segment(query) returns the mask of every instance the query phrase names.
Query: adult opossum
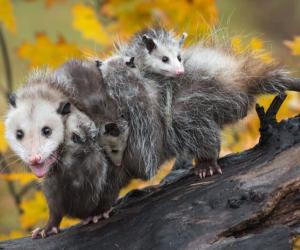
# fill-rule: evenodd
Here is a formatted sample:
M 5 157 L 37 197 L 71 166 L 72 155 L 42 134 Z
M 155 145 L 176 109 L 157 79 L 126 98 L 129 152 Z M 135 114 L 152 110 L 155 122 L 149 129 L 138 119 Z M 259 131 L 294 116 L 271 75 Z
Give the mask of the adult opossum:
M 102 216 L 107 216 L 118 196 L 119 191 L 130 179 L 125 169 L 115 167 L 108 161 L 104 151 L 97 142 L 99 136 L 111 133 L 111 129 L 103 126 L 104 130 L 98 129 L 90 118 L 75 107 L 67 96 L 72 92 L 70 87 L 51 72 L 40 71 L 32 75 L 25 86 L 9 99 L 11 106 L 6 121 L 6 133 L 8 141 L 14 150 L 38 177 L 44 177 L 42 186 L 46 196 L 50 212 L 49 220 L 45 228 L 34 230 L 33 237 L 41 236 L 45 237 L 49 234 L 58 232 L 60 223 L 63 216 L 69 216 L 83 219 L 88 221 L 92 220 L 96 222 Z

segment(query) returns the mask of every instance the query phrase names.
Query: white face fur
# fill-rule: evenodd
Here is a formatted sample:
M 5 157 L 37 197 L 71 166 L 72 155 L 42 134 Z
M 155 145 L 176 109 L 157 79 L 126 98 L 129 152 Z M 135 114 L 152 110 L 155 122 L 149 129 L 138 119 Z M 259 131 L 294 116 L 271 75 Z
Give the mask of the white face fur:
M 18 99 L 16 107 L 11 107 L 9 111 L 5 122 L 6 132 L 6 137 L 11 147 L 20 158 L 30 167 L 37 177 L 42 177 L 46 174 L 53 163 L 56 162 L 57 156 L 57 151 L 59 147 L 63 142 L 64 138 L 64 127 L 62 115 L 57 112 L 59 106 L 59 102 L 55 105 L 46 100 L 23 100 L 18 102 Z
M 179 47 L 178 48 L 174 47 L 167 47 L 157 42 L 157 47 L 152 50 L 150 54 L 149 52 L 145 59 L 145 63 L 149 68 L 146 70 L 150 70 L 155 73 L 166 76 L 171 77 L 175 77 L 184 73 L 184 69 L 181 58 L 181 51 Z
M 143 58 L 144 64 L 147 68 L 146 70 L 165 76 L 170 77 L 174 77 L 184 74 L 184 69 L 183 62 L 181 56 L 182 51 L 181 47 L 187 35 L 184 33 L 179 41 L 172 44 L 165 45 L 159 42 L 158 40 L 150 38 L 144 34 L 143 41 L 148 52 L 145 58 Z

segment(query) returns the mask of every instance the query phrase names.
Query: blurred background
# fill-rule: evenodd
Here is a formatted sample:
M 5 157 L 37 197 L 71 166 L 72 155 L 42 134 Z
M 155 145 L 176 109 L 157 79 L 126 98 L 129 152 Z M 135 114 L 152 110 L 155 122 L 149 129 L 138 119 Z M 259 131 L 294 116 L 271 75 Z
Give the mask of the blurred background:
M 161 24 L 168 28 L 172 28 L 179 32 L 186 31 L 189 35 L 188 45 L 199 35 L 208 34 L 212 27 L 217 27 L 219 34 L 227 36 L 236 52 L 239 53 L 244 50 L 251 50 L 267 63 L 275 60 L 285 65 L 297 75 L 300 67 L 300 0 L 225 0 L 178 0 L 174 1 L 168 0 L 88 0 L 84 1 L 70 0 L 0 0 L 0 111 L 1 115 L 0 132 L 0 240 L 9 239 L 28 235 L 33 228 L 44 224 L 48 216 L 47 206 L 37 180 L 10 150 L 4 138 L 4 129 L 3 122 L 7 108 L 6 99 L 9 93 L 20 86 L 28 73 L 32 68 L 47 65 L 51 67 L 55 67 L 63 63 L 66 59 L 77 57 L 81 58 L 94 56 L 103 57 L 109 56 L 112 50 L 114 40 L 127 40 L 135 32 L 148 25 Z M 254 110 L 249 116 L 239 123 L 224 129 L 223 136 L 222 155 L 243 150 L 257 144 L 259 123 Z M 298 93 L 289 93 L 288 99 L 279 112 L 278 119 L 283 119 L 300 113 L 300 101 Z M 149 182 L 133 181 L 127 188 L 122 190 L 120 195 L 124 195 L 129 190 L 159 183 L 160 179 L 167 174 L 172 165 L 172 161 L 165 165 L 155 178 Z M 272 96 L 259 97 L 258 102 L 267 108 Z M 62 226 L 70 226 L 78 221 L 70 219 L 65 219 Z

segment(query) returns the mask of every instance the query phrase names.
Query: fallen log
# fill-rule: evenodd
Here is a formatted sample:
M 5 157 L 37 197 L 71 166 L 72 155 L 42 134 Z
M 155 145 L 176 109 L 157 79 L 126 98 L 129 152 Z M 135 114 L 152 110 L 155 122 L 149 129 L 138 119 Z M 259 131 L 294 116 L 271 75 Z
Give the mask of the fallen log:
M 148 249 L 244 249 L 281 249 L 291 249 L 294 236 L 299 233 L 300 211 L 300 115 L 277 123 L 276 114 L 286 96 L 281 94 L 275 98 L 267 111 L 257 104 L 256 108 L 261 124 L 260 130 L 261 134 L 259 143 L 254 147 L 241 153 L 229 155 L 220 159 L 219 163 L 223 168 L 223 175 L 218 175 L 201 180 L 193 175 L 191 168 L 173 170 L 160 185 L 131 192 L 117 204 L 114 214 L 110 219 L 86 226 L 78 225 L 65 230 L 59 234 L 45 239 L 33 240 L 29 237 L 10 241 L 0 242 L 0 249 Z

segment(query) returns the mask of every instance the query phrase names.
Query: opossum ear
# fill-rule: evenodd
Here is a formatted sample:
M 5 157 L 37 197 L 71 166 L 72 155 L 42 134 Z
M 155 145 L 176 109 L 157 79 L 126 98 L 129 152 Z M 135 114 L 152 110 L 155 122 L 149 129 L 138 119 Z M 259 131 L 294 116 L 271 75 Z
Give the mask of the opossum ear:
M 187 37 L 187 33 L 184 32 L 181 37 L 179 41 L 179 47 L 181 47 L 185 41 Z
M 148 37 L 147 35 L 143 35 L 142 39 L 149 53 L 151 53 L 153 50 L 154 49 L 156 48 L 156 45 L 152 38 Z
M 57 108 L 57 113 L 62 115 L 66 115 L 70 113 L 71 111 L 71 104 L 68 102 L 61 102 L 58 109 Z
M 109 135 L 116 137 L 120 135 L 120 130 L 117 125 L 116 123 L 109 123 L 105 124 L 105 130 L 104 134 Z
M 97 69 L 98 67 L 99 69 L 102 65 L 102 62 L 99 60 L 94 61 L 96 62 Z
M 77 134 L 76 133 L 72 133 L 72 141 L 77 144 L 84 144 L 84 140 Z
M 10 95 L 9 93 L 8 100 L 9 104 L 13 107 L 16 108 L 16 94 L 12 93 Z
M 126 62 L 126 65 L 132 68 L 135 68 L 134 59 L 136 58 L 132 57 L 131 57 L 129 61 Z

